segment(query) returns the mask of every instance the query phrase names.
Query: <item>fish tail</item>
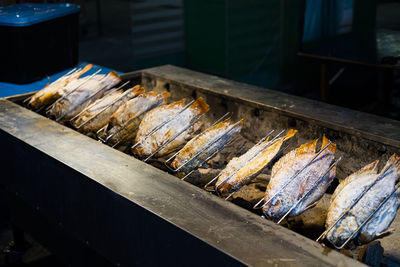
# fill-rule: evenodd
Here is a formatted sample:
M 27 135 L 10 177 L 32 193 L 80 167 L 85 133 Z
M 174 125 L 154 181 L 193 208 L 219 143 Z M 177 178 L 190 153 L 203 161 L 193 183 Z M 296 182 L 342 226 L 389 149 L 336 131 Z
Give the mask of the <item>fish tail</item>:
M 215 130 L 223 128 L 228 126 L 231 120 L 230 116 L 229 118 L 226 119 L 207 129 L 204 132 L 208 130 L 208 129 L 212 129 Z M 233 127 L 232 125 L 231 127 Z
M 206 102 L 203 97 L 199 97 L 191 106 L 192 109 L 198 110 L 199 115 L 203 114 L 209 111 L 210 107 L 209 106 Z
M 365 166 L 358 171 L 358 173 L 368 172 L 373 173 L 377 173 L 378 167 L 377 169 L 379 162 L 379 160 L 375 160 L 375 161 Z
M 77 76 L 77 78 L 78 78 L 85 73 L 90 70 L 93 66 L 92 64 L 88 64 L 80 71 L 79 72 Z
M 245 118 L 242 118 L 242 119 L 233 124 L 232 125 L 228 130 L 230 129 L 237 128 L 239 132 L 240 131 L 241 131 L 242 128 L 244 123 Z
M 332 142 L 326 149 L 325 151 L 328 152 L 332 153 L 330 154 L 335 154 L 336 148 L 336 144 Z M 324 134 L 322 142 L 321 149 L 325 147 L 330 141 L 329 139 L 325 137 L 325 136 Z
M 114 77 L 120 79 L 120 77 L 115 71 L 111 71 L 107 76 Z
M 164 102 L 165 104 L 167 100 L 170 96 L 170 93 L 166 91 L 165 91 L 160 94 Z
M 298 131 L 293 129 L 290 129 L 287 133 L 285 137 L 284 136 L 283 141 L 287 140 L 293 137 Z

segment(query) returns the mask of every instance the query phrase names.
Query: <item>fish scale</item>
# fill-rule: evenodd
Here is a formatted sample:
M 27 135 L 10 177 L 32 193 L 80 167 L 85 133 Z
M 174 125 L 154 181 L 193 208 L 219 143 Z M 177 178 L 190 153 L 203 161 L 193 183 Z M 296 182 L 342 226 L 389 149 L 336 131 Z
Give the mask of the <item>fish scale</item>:
M 328 210 L 326 225 L 328 230 L 326 238 L 333 244 L 338 247 L 342 245 L 347 240 L 352 237 L 353 233 L 366 221 L 382 202 L 385 199 L 391 194 L 399 178 L 400 168 L 400 158 L 394 154 L 387 162 L 380 174 L 376 173 L 376 166 L 378 162 L 373 162 L 354 174 L 348 177 L 343 183 L 344 184 L 338 193 L 334 194 L 335 196 Z M 383 231 L 387 229 L 396 215 L 396 211 L 399 205 L 397 200 L 393 200 L 386 203 L 380 210 L 360 231 L 358 242 L 363 243 L 371 241 L 380 235 Z M 376 224 L 380 220 L 384 220 L 385 224 Z
M 310 188 L 329 168 L 334 159 L 334 155 L 336 147 L 333 143 L 328 146 L 330 141 L 324 136 L 321 148 L 327 146 L 327 148 L 321 154 L 310 163 L 310 162 L 317 154 L 315 153 L 316 145 L 318 140 L 305 144 L 283 156 L 273 167 L 271 174 L 271 178 L 263 200 L 267 200 L 274 196 L 269 203 L 263 206 L 263 211 L 266 216 L 271 219 L 277 219 L 283 217 L 297 201 L 301 199 L 306 192 L 311 191 L 308 196 L 303 200 L 290 212 L 289 216 L 295 216 L 305 211 L 309 205 L 314 203 L 321 198 L 335 177 L 335 167 L 323 178 L 323 181 L 315 188 Z M 287 185 L 282 191 L 282 188 L 286 183 Z M 289 181 L 288 179 L 294 179 Z

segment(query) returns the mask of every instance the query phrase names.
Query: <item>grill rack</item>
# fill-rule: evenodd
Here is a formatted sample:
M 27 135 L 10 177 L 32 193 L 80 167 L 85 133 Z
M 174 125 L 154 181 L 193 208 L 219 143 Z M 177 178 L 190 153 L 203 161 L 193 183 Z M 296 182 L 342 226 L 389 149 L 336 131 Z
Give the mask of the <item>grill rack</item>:
M 291 182 L 311 164 L 323 151 L 327 149 L 332 142 L 330 141 L 327 145 L 318 152 L 307 164 L 289 179 L 287 181 L 275 194 L 266 201 L 265 201 L 261 207 L 257 207 L 264 201 L 264 198 L 263 198 L 253 206 L 253 209 L 260 209 L 264 207 L 278 195 L 288 186 Z
M 189 159 L 182 165 L 175 169 L 170 167 L 169 165 L 172 160 L 182 151 L 180 150 L 178 151 L 165 161 L 165 166 L 171 171 L 175 173 L 179 171 L 185 166 L 189 163 L 191 162 L 199 156 L 213 145 L 217 143 L 224 136 L 230 132 L 234 129 L 233 126 L 235 125 L 231 125 L 231 128 L 230 128 L 224 133 L 222 135 L 211 142 L 210 142 L 196 153 L 196 154 Z M 188 177 L 198 168 L 202 166 L 206 162 L 212 158 L 218 153 L 227 145 L 233 141 L 233 139 L 228 139 L 222 147 L 213 152 L 208 154 L 206 157 L 207 158 L 191 168 L 191 170 L 180 180 L 184 180 Z M 228 112 L 225 114 L 217 120 L 210 126 L 208 127 L 212 127 L 225 119 L 231 115 L 231 114 L 232 113 Z
M 85 125 L 96 118 L 110 107 L 125 97 L 129 91 L 126 91 L 119 97 L 111 103 L 107 105 L 101 110 L 97 113 L 76 127 L 78 129 Z M 129 83 L 129 82 L 130 81 L 126 82 L 117 88 L 114 89 L 109 91 L 108 95 L 109 95 L 119 90 L 125 86 Z M 79 117 L 79 115 L 83 113 L 84 111 L 81 112 L 69 121 L 71 122 L 75 119 Z M 88 105 L 88 107 L 83 110 L 87 110 L 89 107 Z
M 286 130 L 283 130 L 279 133 L 271 140 L 261 149 L 256 153 L 250 159 L 243 163 L 241 167 L 239 168 L 218 185 L 212 191 L 216 192 L 218 195 L 218 187 L 224 184 L 232 177 L 236 174 L 237 174 L 240 169 L 256 157 L 263 151 L 275 142 L 279 136 L 283 134 Z M 248 184 L 251 180 L 250 178 L 245 184 L 241 185 L 235 190 L 228 195 L 224 200 L 228 200 L 238 191 L 246 184 Z M 222 170 L 221 172 L 203 187 L 207 190 L 208 190 L 208 186 L 210 185 L 220 177 L 222 173 Z M 260 139 L 254 147 L 260 144 L 266 140 L 274 131 L 275 130 L 271 130 L 266 136 Z
M 395 189 L 386 199 L 382 201 L 381 205 L 375 210 L 373 214 L 374 214 L 378 211 L 382 204 L 383 205 L 396 191 Z M 28 99 L 25 99 L 23 102 L 25 103 Z M 398 186 L 400 185 L 397 185 L 396 188 L 396 189 L 400 188 Z M 42 109 L 35 111 L 38 112 Z M 99 131 L 103 129 L 103 128 L 99 130 Z M 263 205 L 263 206 L 267 204 L 267 203 Z M 97 94 L 97 93 L 98 92 L 94 93 Z M 75 90 L 77 89 L 76 87 Z M 31 98 L 30 96 L 29 99 Z M 54 102 L 53 105 L 55 104 Z M 57 121 L 60 119 L 56 120 Z M 372 214 L 371 217 L 373 216 Z

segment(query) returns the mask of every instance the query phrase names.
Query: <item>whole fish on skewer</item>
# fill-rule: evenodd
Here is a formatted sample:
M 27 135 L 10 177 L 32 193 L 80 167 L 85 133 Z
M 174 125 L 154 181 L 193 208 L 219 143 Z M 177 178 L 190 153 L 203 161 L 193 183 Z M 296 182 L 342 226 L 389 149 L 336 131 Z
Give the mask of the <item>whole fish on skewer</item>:
M 123 145 L 132 141 L 135 137 L 140 123 L 146 113 L 151 110 L 161 105 L 165 105 L 167 100 L 170 95 L 168 92 L 158 93 L 151 91 L 139 95 L 120 106 L 111 117 L 105 131 L 101 135 L 102 139 L 107 140 L 112 145 L 117 143 Z
M 221 150 L 231 139 L 232 136 L 241 131 L 243 124 L 244 119 L 241 120 L 234 124 L 230 125 L 230 118 L 229 118 L 207 129 L 193 138 L 184 146 L 176 156 L 171 165 L 172 168 L 176 169 L 180 168 L 180 170 L 185 172 L 189 171 L 203 162 L 210 156 L 216 152 Z
M 145 92 L 145 89 L 139 85 L 137 85 L 125 91 L 125 92 L 121 89 L 106 95 L 90 104 L 72 123 L 75 128 L 81 126 L 79 130 L 85 132 L 96 132 L 108 123 L 110 119 L 114 112 L 118 109 L 120 105 L 141 94 Z
M 337 188 L 331 199 L 331 204 L 328 210 L 326 225 L 327 229 L 333 227 L 326 235 L 327 240 L 338 247 L 342 245 L 366 220 L 379 206 L 382 201 L 392 193 L 400 176 L 400 157 L 395 154 L 387 161 L 386 166 L 378 174 L 377 167 L 379 161 L 374 161 L 346 178 Z M 400 190 L 397 190 L 367 223 L 359 230 L 358 234 L 354 236 L 356 244 L 360 244 L 367 243 L 386 234 L 386 231 L 396 216 L 396 212 L 400 204 Z M 344 212 L 350 208 L 349 212 Z M 369 187 L 370 189 L 365 192 Z
M 57 118 L 63 118 L 63 120 L 69 120 L 83 110 L 86 106 L 104 95 L 107 91 L 120 82 L 120 78 L 118 74 L 113 71 L 106 76 L 102 75 L 96 75 L 84 83 L 71 93 L 55 103 L 53 107 L 49 110 L 49 114 Z
M 266 190 L 264 197 L 264 202 L 271 201 L 263 206 L 263 211 L 266 216 L 271 219 L 276 219 L 280 218 L 308 192 L 310 191 L 309 195 L 300 202 L 288 215 L 290 217 L 298 215 L 305 211 L 309 206 L 313 204 L 321 198 L 335 177 L 337 167 L 333 167 L 322 179 L 318 186 L 313 187 L 314 183 L 320 179 L 326 172 L 329 168 L 334 159 L 334 155 L 336 150 L 336 145 L 332 143 L 311 162 L 310 161 L 316 156 L 315 152 L 318 139 L 305 144 L 283 156 L 273 167 L 271 173 L 271 178 Z M 321 148 L 326 147 L 330 142 L 324 135 Z M 283 190 L 282 189 L 287 182 L 289 182 Z M 279 191 L 280 193 L 273 197 Z M 274 199 L 270 200 L 271 196 Z
M 74 86 L 79 86 L 78 78 L 92 68 L 92 64 L 87 64 L 83 69 L 61 77 L 52 83 L 48 84 L 42 89 L 34 94 L 29 101 L 29 105 L 34 108 L 37 109 L 43 106 L 52 104 L 56 100 L 63 95 L 74 88 Z
M 229 193 L 235 191 L 241 187 L 254 177 L 258 175 L 271 161 L 278 153 L 284 141 L 285 141 L 293 137 L 297 132 L 297 130 L 290 129 L 284 137 L 279 137 L 273 142 L 269 144 L 269 138 L 254 146 L 242 156 L 233 158 L 228 164 L 224 170 L 222 170 L 214 187 L 222 194 Z
M 140 157 L 149 156 L 172 139 L 170 138 L 177 137 L 154 156 L 160 157 L 168 154 L 179 148 L 183 144 L 192 137 L 194 133 L 198 130 L 201 125 L 199 121 L 192 126 L 185 130 L 192 123 L 200 116 L 209 110 L 209 106 L 201 96 L 188 107 L 189 108 L 184 109 L 186 99 L 180 100 L 170 104 L 158 107 L 147 113 L 140 124 L 138 132 L 135 141 L 138 145 L 133 149 L 133 153 Z M 150 135 L 151 131 L 164 123 L 166 124 Z M 179 136 L 175 135 L 183 131 Z

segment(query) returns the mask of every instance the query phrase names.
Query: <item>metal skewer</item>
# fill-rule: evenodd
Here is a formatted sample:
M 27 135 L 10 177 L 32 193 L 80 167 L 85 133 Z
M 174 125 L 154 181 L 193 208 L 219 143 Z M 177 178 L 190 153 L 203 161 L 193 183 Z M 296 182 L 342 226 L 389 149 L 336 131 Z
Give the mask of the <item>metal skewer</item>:
M 165 125 L 174 119 L 182 113 L 188 108 L 190 107 L 195 100 L 192 100 L 177 113 L 169 119 L 161 123 L 152 129 L 149 133 L 145 135 L 143 139 L 145 139 L 151 135 L 155 132 L 157 131 Z M 131 149 L 132 149 L 139 145 L 142 141 L 140 141 L 138 142 L 132 146 L 131 145 Z
M 221 148 L 221 150 L 217 150 L 205 159 L 199 164 L 196 166 L 199 168 L 203 166 L 203 164 L 204 164 L 212 158 L 218 153 L 222 150 Z M 183 177 L 182 176 L 181 180 L 183 180 L 183 181 L 193 173 L 197 168 L 196 168 L 194 169 L 193 169 Z M 238 137 L 237 137 L 233 139 L 226 144 L 227 145 L 229 145 L 238 139 Z
M 112 134 L 106 137 L 107 138 L 103 141 L 106 143 L 112 138 L 123 130 L 129 125 L 136 120 L 141 116 L 148 112 L 148 109 L 141 112 L 141 113 L 136 116 L 132 118 L 122 126 L 122 127 Z M 113 148 L 119 144 L 119 143 L 124 139 L 120 140 L 116 143 L 111 146 Z
M 242 168 L 247 164 L 248 163 L 255 158 L 260 154 L 266 149 L 272 145 L 278 138 L 281 134 L 282 135 L 285 130 L 283 130 L 279 133 L 271 140 L 261 149 L 246 162 L 241 166 L 241 168 L 237 169 L 234 173 L 229 176 L 223 181 L 218 185 L 216 186 L 215 190 L 219 189 L 217 188 L 219 187 L 226 183 L 231 177 L 237 174 L 240 170 Z M 228 198 L 226 198 L 226 200 L 235 193 L 242 187 L 241 185 L 238 189 L 233 192 L 233 194 L 230 194 Z
M 86 111 L 91 106 L 89 105 L 87 106 L 81 111 L 79 113 L 69 120 L 69 122 L 71 122 L 76 119 Z M 106 94 L 109 95 L 113 93 L 119 89 L 117 88 L 111 90 Z
M 151 157 L 155 155 L 163 149 L 169 144 L 172 142 L 179 136 L 184 132 L 191 127 L 201 119 L 205 114 L 204 112 L 203 114 L 199 116 L 191 123 L 186 126 L 179 132 L 174 136 L 171 138 L 161 146 L 156 149 L 156 151 L 155 151 L 147 157 L 144 161 L 145 162 L 151 158 Z
M 268 137 L 269 136 L 275 131 L 273 130 L 271 130 L 268 134 L 259 140 L 253 147 L 255 147 L 265 141 Z M 205 189 L 211 184 L 215 181 L 221 176 L 222 172 L 221 170 L 221 172 L 204 186 Z M 238 171 L 253 158 L 251 158 L 251 159 L 243 163 L 237 171 Z M 228 179 L 235 174 L 237 173 L 235 172 L 226 179 Z M 284 129 L 281 133 L 285 131 Z M 215 191 L 216 191 L 216 189 L 212 190 Z M 261 151 L 264 150 L 263 148 Z M 277 137 L 279 135 L 278 133 Z M 269 143 L 268 141 L 267 145 Z M 255 154 L 258 155 L 258 154 L 259 153 Z
M 209 128 L 215 125 L 221 121 L 223 121 L 221 120 L 229 114 L 231 113 L 229 112 L 228 112 L 224 115 L 210 126 Z M 167 163 L 172 160 L 175 156 L 179 154 L 180 151 L 177 152 L 170 157 L 170 158 L 166 160 L 166 164 Z M 171 170 L 173 170 L 172 168 Z
M 241 185 L 235 190 L 224 199 L 227 200 L 230 198 L 244 186 L 248 184 L 252 179 L 247 181 L 246 182 L 246 183 L 242 185 Z M 283 151 L 287 149 L 290 146 L 286 146 L 286 147 L 282 149 Z M 271 163 L 274 159 L 275 158 L 278 156 L 276 154 L 275 157 L 270 161 Z M 254 176 L 253 178 L 255 178 Z
M 101 88 L 97 90 L 86 98 L 81 102 L 80 103 L 80 104 L 85 103 L 88 105 L 86 108 L 89 106 L 88 103 L 93 97 L 104 90 L 108 90 L 106 85 L 103 87 L 99 87 Z M 68 114 L 68 112 L 61 115 L 61 116 L 55 119 L 56 122 L 60 121 L 63 118 Z M 105 76 L 98 81 L 100 82 L 108 77 L 106 76 Z
M 63 75 L 53 82 L 51 83 L 54 83 L 58 81 L 62 78 L 69 75 L 70 74 L 71 74 L 78 68 L 75 68 L 71 70 L 67 73 Z M 32 95 L 27 98 L 23 100 L 23 104 L 24 104 L 30 100 L 33 96 L 34 94 Z
M 348 242 L 353 239 L 355 235 L 359 232 L 364 225 L 370 221 L 370 220 L 379 210 L 397 191 L 400 187 L 400 183 L 398 183 L 388 197 L 386 197 L 372 213 L 367 218 L 350 236 L 340 247 L 338 247 L 334 245 L 336 249 L 340 250 L 341 249 L 346 246 Z
M 291 181 L 299 174 L 310 164 L 311 164 L 313 160 L 318 157 L 319 154 L 328 147 L 331 143 L 330 141 L 322 150 L 318 152 L 316 156 L 310 161 L 297 173 L 292 177 L 290 178 L 286 184 L 284 184 L 283 188 L 282 188 L 271 198 L 270 198 L 268 202 L 270 201 L 286 187 L 290 182 Z M 264 200 L 264 198 L 261 198 L 253 207 L 253 209 L 259 209 L 264 207 L 267 203 L 267 202 L 260 207 L 259 206 Z
M 91 75 L 87 77 L 83 78 L 81 78 L 85 80 L 73 89 L 64 95 L 59 98 L 52 104 L 48 107 L 47 106 L 46 111 L 49 111 L 55 104 L 59 102 L 63 99 L 64 99 L 74 92 L 88 81 L 102 70 L 101 68 Z
M 303 168 L 289 179 L 287 181 L 281 188 L 278 192 L 277 192 L 262 205 L 262 209 L 264 207 L 272 200 L 284 190 L 293 180 L 309 166 L 321 153 L 329 147 L 332 142 L 330 141 L 327 145 L 316 154 Z
M 320 235 L 316 241 L 318 242 L 324 238 L 325 238 L 328 232 L 335 227 L 338 222 L 346 215 L 348 214 L 348 213 L 360 200 L 370 189 L 385 177 L 387 172 L 389 171 L 392 166 L 390 163 L 380 176 L 369 186 L 360 194 L 348 209 L 344 211 L 334 223 L 326 230 Z
M 206 146 L 202 147 L 200 151 L 199 151 L 191 158 L 182 165 L 176 169 L 172 170 L 175 172 L 179 172 L 178 171 L 189 163 L 196 158 L 203 152 L 210 147 L 220 140 L 223 136 L 233 130 L 233 127 L 229 129 L 219 137 L 211 142 Z M 223 116 L 212 124 L 209 128 L 213 127 L 215 125 L 220 122 L 229 115 L 230 115 L 230 111 Z M 165 161 L 165 164 L 169 163 L 181 150 L 175 153 L 175 154 Z M 193 167 L 196 168 L 196 167 L 197 166 Z
M 326 175 L 328 175 L 332 168 L 338 164 L 341 161 L 342 157 L 339 157 L 327 170 L 323 175 L 318 178 L 307 192 L 307 193 L 302 196 L 285 214 L 281 217 L 277 223 L 278 224 L 279 224 L 295 209 L 298 205 L 300 203 L 313 191 L 313 189 L 317 187 L 323 180 Z
M 110 107 L 119 101 L 121 101 L 127 94 L 125 93 L 108 105 L 104 107 L 104 108 L 94 115 L 78 126 L 75 128 L 79 129 L 83 126 L 85 125 L 97 117 Z M 110 94 L 120 89 L 121 88 L 118 88 L 114 90 Z M 130 82 L 128 81 L 123 85 L 120 87 L 122 87 Z

